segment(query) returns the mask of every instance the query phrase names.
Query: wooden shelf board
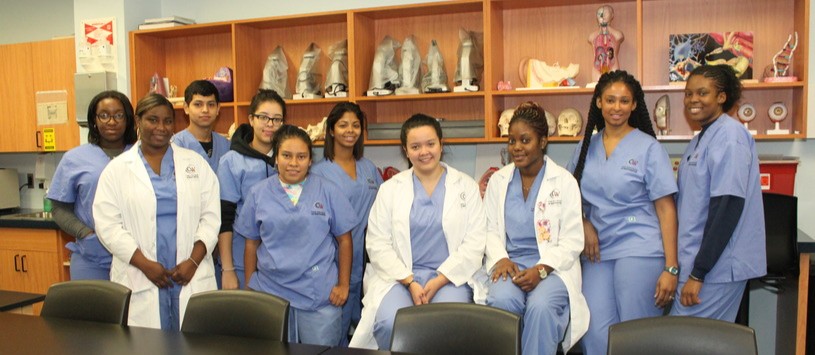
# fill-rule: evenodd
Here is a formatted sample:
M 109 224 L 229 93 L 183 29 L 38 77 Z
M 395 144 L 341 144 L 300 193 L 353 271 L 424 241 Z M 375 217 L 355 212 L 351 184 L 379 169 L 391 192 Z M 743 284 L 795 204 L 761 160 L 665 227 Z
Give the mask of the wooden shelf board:
M 227 33 L 231 32 L 232 26 L 231 22 L 219 22 L 217 23 L 195 24 L 175 27 L 144 30 L 136 30 L 131 32 L 140 35 L 146 35 L 163 38 L 171 38 L 193 36 L 208 35 L 212 34 Z
M 361 15 L 374 20 L 413 17 L 429 15 L 456 14 L 471 12 L 478 12 L 482 11 L 482 1 L 464 0 L 466 1 L 448 1 L 408 5 L 403 5 L 373 8 L 359 10 L 354 12 L 354 14 Z
M 398 101 L 434 100 L 440 100 L 456 98 L 483 98 L 485 94 L 482 90 L 477 92 L 464 92 L 458 93 L 454 92 L 446 93 L 424 94 L 410 95 L 397 95 L 375 96 L 370 96 L 354 97 L 355 101 L 360 102 L 375 102 Z

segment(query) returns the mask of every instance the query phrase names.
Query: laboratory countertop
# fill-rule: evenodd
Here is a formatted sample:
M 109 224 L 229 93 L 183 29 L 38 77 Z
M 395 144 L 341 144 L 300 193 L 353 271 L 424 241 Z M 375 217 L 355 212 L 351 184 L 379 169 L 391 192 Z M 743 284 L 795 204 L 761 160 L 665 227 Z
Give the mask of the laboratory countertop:
M 0 211 L 0 228 L 18 228 L 41 229 L 57 229 L 59 228 L 53 219 L 50 213 L 46 213 L 41 210 L 33 209 L 12 209 Z

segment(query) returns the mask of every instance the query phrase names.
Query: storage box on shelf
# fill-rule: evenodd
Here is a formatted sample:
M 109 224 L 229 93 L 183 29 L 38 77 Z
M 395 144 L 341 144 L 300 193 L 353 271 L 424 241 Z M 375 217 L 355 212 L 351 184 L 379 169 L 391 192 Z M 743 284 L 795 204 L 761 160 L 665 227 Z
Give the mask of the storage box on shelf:
M 809 0 L 725 0 L 713 2 L 702 0 L 582 0 L 578 1 L 494 0 L 462 0 L 236 21 L 131 33 L 131 64 L 134 97 L 141 97 L 147 92 L 150 76 L 157 72 L 178 84 L 180 92 L 189 81 L 212 75 L 218 67 L 226 65 L 234 69 L 236 103 L 223 105 L 216 131 L 224 133 L 233 122 L 247 122 L 249 101 L 259 85 L 267 56 L 278 45 L 283 45 L 289 65 L 288 86 L 293 92 L 302 54 L 309 43 L 316 42 L 322 49 L 319 73 L 325 75 L 329 67 L 328 46 L 348 38 L 349 80 L 349 100 L 361 104 L 371 124 L 401 122 L 414 113 L 420 112 L 453 121 L 484 120 L 484 133 L 482 137 L 449 139 L 451 143 L 505 142 L 499 135 L 497 124 L 501 112 L 524 101 L 535 101 L 556 116 L 565 108 L 576 108 L 586 119 L 593 91 L 582 87 L 591 80 L 592 55 L 588 35 L 597 29 L 596 9 L 609 3 L 615 11 L 612 26 L 626 35 L 619 51 L 620 67 L 635 75 L 643 84 L 650 113 L 659 96 L 668 94 L 671 104 L 671 121 L 665 140 L 688 140 L 696 129 L 683 115 L 683 85 L 669 85 L 667 71 L 670 34 L 722 31 L 754 31 L 753 77 L 758 78 L 791 32 L 798 32 L 799 40 L 793 63 L 793 74 L 799 78 L 798 82 L 773 84 L 761 83 L 745 84 L 744 101 L 754 105 L 759 116 L 749 126 L 758 131 L 757 140 L 804 138 L 806 130 Z M 376 48 L 386 34 L 400 42 L 414 34 L 422 59 L 426 57 L 430 41 L 436 39 L 444 59 L 449 88 L 453 88 L 460 28 L 483 33 L 484 71 L 479 92 L 366 97 Z M 497 91 L 496 82 L 508 79 L 516 89 L 521 86 L 520 62 L 528 57 L 562 65 L 580 64 L 580 72 L 576 79 L 581 88 L 524 91 Z M 320 121 L 340 99 L 288 101 L 288 122 L 303 127 Z M 789 135 L 767 135 L 765 131 L 773 126 L 766 115 L 768 107 L 779 100 L 787 105 L 790 114 L 780 127 L 791 130 Z M 397 139 L 366 139 L 366 145 L 399 144 Z M 576 142 L 581 137 L 552 137 L 552 141 Z M 182 111 L 177 110 L 179 130 L 187 124 Z

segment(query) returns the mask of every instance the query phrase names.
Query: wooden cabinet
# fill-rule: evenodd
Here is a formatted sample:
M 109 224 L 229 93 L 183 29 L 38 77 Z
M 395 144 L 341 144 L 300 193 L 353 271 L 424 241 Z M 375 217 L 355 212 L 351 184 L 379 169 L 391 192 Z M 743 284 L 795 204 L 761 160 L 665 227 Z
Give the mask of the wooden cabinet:
M 758 131 L 757 139 L 792 139 L 805 137 L 806 127 L 809 0 L 720 0 L 623 0 L 613 1 L 581 0 L 463 0 L 202 24 L 165 29 L 130 32 L 131 50 L 132 95 L 138 99 L 148 92 L 150 77 L 155 73 L 168 77 L 182 89 L 192 80 L 213 75 L 217 68 L 225 65 L 234 69 L 235 103 L 224 103 L 216 130 L 224 133 L 232 123 L 246 123 L 249 101 L 259 85 L 267 56 L 278 45 L 283 45 L 289 65 L 288 85 L 293 90 L 302 54 L 311 41 L 322 47 L 320 73 L 325 74 L 330 63 L 327 53 L 329 45 L 343 39 L 348 39 L 349 61 L 349 100 L 360 104 L 368 117 L 369 123 L 397 123 L 418 112 L 449 120 L 485 120 L 483 137 L 447 140 L 451 143 L 503 142 L 496 125 L 501 112 L 524 101 L 536 101 L 555 115 L 567 108 L 576 108 L 586 117 L 593 89 L 579 88 L 524 91 L 497 91 L 498 80 L 509 80 L 516 88 L 521 85 L 519 66 L 522 60 L 532 58 L 560 64 L 577 63 L 582 68 L 576 80 L 582 86 L 591 81 L 592 55 L 588 35 L 597 29 L 595 13 L 599 6 L 609 3 L 614 9 L 614 19 L 611 24 L 625 35 L 618 54 L 621 68 L 635 75 L 643 85 L 650 112 L 660 95 L 668 94 L 671 104 L 671 121 L 668 134 L 660 139 L 689 139 L 696 128 L 684 118 L 682 99 L 684 86 L 670 86 L 667 73 L 670 34 L 724 31 L 754 31 L 753 78 L 758 78 L 791 33 L 798 31 L 799 39 L 792 70 L 800 81 L 780 84 L 757 83 L 745 84 L 744 103 L 753 103 L 759 114 L 749 127 Z M 444 59 L 449 88 L 453 88 L 460 28 L 483 33 L 484 71 L 479 92 L 366 97 L 376 47 L 386 34 L 401 42 L 412 34 L 424 60 L 431 40 L 436 40 Z M 287 101 L 289 122 L 303 127 L 320 121 L 340 99 L 318 99 L 314 100 Z M 779 100 L 789 108 L 789 116 L 780 126 L 791 131 L 789 135 L 763 135 L 772 126 L 767 115 L 768 107 Z M 374 140 L 366 138 L 366 144 L 398 144 L 397 140 Z M 552 137 L 552 141 L 576 142 L 580 137 Z M 180 108 L 175 115 L 182 118 L 177 126 L 179 130 L 187 125 Z
M 75 116 L 74 87 L 73 78 L 75 71 L 74 46 L 73 38 L 6 45 L 0 45 L 0 84 L 0 124 L 3 128 L 0 132 L 0 152 L 43 152 L 45 143 L 44 129 L 54 129 L 57 151 L 65 151 L 79 145 L 79 134 Z M 39 126 L 37 122 L 36 92 L 62 90 L 67 91 L 67 102 L 68 118 L 65 124 Z
M 65 265 L 67 260 L 64 245 L 68 239 L 58 230 L 44 229 L 0 228 L 0 289 L 24 292 L 45 294 L 52 283 L 69 280 L 69 272 Z M 34 306 L 35 314 L 39 314 L 41 303 Z

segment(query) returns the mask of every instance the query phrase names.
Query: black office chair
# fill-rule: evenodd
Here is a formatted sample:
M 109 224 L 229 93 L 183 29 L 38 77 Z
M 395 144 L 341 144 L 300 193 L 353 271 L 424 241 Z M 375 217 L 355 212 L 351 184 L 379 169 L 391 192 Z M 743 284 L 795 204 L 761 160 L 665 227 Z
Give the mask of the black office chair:
M 767 275 L 749 282 L 742 299 L 736 320 L 737 324 L 748 325 L 749 292 L 751 288 L 761 287 L 775 293 L 784 292 L 784 283 L 788 275 L 796 273 L 798 265 L 797 236 L 797 197 L 789 195 L 763 192 L 764 219 L 766 235 Z
M 131 290 L 124 286 L 110 281 L 102 280 L 77 280 L 53 284 L 48 290 L 41 313 L 41 317 L 66 318 L 116 324 L 127 325 Z
M 754 355 L 758 353 L 754 329 L 730 322 L 704 318 L 677 316 L 664 316 L 662 317 L 644 318 L 622 322 L 610 326 L 609 331 L 608 355 L 678 355 L 695 354 L 718 355 Z
M 482 305 L 462 303 L 437 303 L 399 309 L 396 315 L 391 342 L 391 351 L 427 354 L 467 354 L 471 355 L 488 354 L 500 354 L 504 355 L 521 354 L 521 319 L 518 315 L 496 308 Z
M 181 332 L 237 336 L 284 341 L 288 338 L 288 324 L 289 302 L 279 297 L 258 291 L 238 290 L 218 290 L 194 294 L 189 300 L 181 328 Z

